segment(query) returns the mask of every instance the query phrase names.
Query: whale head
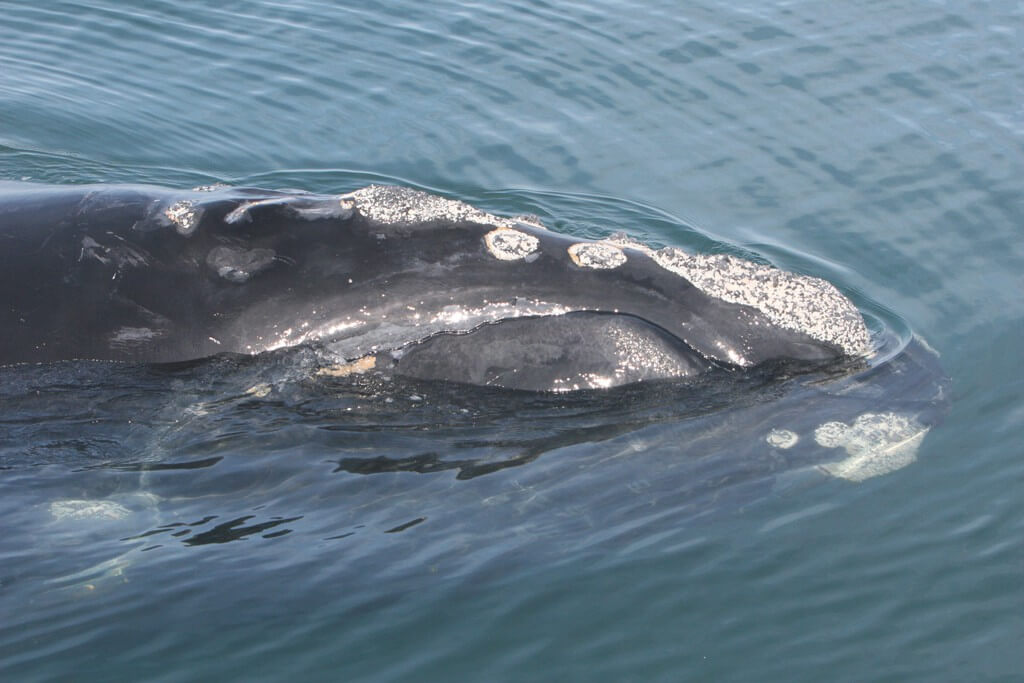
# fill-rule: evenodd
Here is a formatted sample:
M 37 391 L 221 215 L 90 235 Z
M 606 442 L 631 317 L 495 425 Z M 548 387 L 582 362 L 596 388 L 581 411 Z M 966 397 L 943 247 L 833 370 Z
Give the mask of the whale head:
M 5 269 L 0 289 L 9 293 L 30 277 L 43 284 L 9 302 L 3 323 L 13 331 L 0 350 L 0 362 L 85 358 L 163 362 L 194 359 L 225 352 L 250 354 L 314 344 L 340 365 L 352 363 L 416 377 L 537 390 L 571 390 L 698 375 L 714 368 L 743 369 L 774 363 L 825 363 L 864 356 L 871 350 L 869 334 L 858 309 L 829 282 L 725 254 L 690 254 L 674 246 L 655 250 L 620 234 L 592 242 L 548 230 L 536 218 L 496 216 L 461 202 L 409 188 L 373 185 L 342 196 L 217 187 L 186 192 L 141 186 L 89 186 L 74 188 L 18 185 L 0 188 Z

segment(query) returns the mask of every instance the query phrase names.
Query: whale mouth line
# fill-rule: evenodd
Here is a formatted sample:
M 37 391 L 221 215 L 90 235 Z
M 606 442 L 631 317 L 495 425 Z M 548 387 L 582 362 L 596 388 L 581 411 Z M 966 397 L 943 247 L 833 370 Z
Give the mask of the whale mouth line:
M 588 311 L 573 311 L 561 314 L 513 317 L 488 321 L 468 330 L 442 331 L 405 345 L 391 352 L 395 374 L 426 380 L 446 380 L 461 383 L 540 391 L 566 391 L 607 388 L 636 382 L 697 376 L 716 366 L 678 337 L 643 319 L 630 314 Z
M 480 321 L 470 327 L 438 330 L 424 336 L 407 341 L 396 346 L 391 352 L 400 354 L 406 349 L 443 335 L 458 336 L 472 335 L 482 329 L 515 321 L 531 321 L 538 322 L 566 318 L 582 318 L 590 316 L 597 318 L 623 318 L 659 331 L 663 334 L 676 340 L 681 344 L 686 344 L 685 340 L 640 315 L 628 312 L 581 308 L 554 312 L 541 312 L 523 315 L 499 317 Z

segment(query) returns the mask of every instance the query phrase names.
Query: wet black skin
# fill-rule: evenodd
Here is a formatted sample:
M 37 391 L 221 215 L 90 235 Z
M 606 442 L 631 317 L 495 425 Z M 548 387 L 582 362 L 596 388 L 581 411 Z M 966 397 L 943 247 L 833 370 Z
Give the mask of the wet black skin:
M 517 228 L 540 239 L 539 253 L 529 260 L 498 260 L 488 250 L 483 237 L 495 227 L 468 222 L 377 223 L 355 210 L 341 210 L 338 198 L 238 188 L 201 192 L 142 186 L 56 186 L 0 182 L 0 364 L 78 359 L 165 362 L 201 358 L 224 352 L 253 353 L 296 343 L 322 343 L 341 361 L 403 349 L 397 363 L 412 375 L 479 383 L 489 368 L 519 368 L 528 381 L 506 374 L 503 386 L 544 389 L 553 377 L 622 370 L 621 358 L 605 358 L 612 336 L 626 334 L 675 360 L 670 371 L 631 370 L 620 374 L 618 383 L 661 376 L 697 374 L 714 365 L 728 365 L 731 349 L 757 364 L 769 361 L 826 361 L 843 356 L 839 348 L 769 323 L 757 310 L 710 297 L 633 249 L 622 266 L 607 271 L 577 266 L 565 249 L 579 240 L 524 224 Z M 449 310 L 511 305 L 524 319 L 493 315 L 491 319 L 422 324 Z M 190 235 L 163 216 L 166 209 L 183 199 L 194 202 L 202 217 Z M 224 221 L 242 203 L 276 198 L 282 203 L 253 207 L 243 221 Z M 561 319 L 542 315 L 553 307 L 577 313 Z M 562 345 L 574 353 L 552 354 L 550 348 Z M 534 374 L 524 367 L 533 361 L 543 368 Z M 518 347 L 503 343 L 509 336 L 523 341 Z

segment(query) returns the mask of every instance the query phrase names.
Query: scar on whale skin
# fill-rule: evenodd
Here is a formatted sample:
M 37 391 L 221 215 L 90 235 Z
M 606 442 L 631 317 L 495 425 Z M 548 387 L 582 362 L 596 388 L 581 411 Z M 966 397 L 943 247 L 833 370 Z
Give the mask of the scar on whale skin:
M 266 269 L 274 262 L 276 254 L 273 250 L 262 248 L 252 249 L 230 246 L 220 246 L 212 249 L 207 256 L 206 262 L 215 273 L 226 280 L 240 284 L 245 283 L 258 273 Z

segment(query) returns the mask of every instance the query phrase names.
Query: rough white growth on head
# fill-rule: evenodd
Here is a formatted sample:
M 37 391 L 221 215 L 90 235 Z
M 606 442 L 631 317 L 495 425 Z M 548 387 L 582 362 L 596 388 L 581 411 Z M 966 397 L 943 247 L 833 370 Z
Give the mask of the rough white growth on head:
M 189 236 L 193 234 L 197 228 L 202 214 L 202 209 L 196 209 L 194 202 L 190 200 L 180 200 L 165 209 L 164 212 L 165 217 L 174 225 L 177 232 L 184 236 Z
M 835 477 L 857 482 L 902 468 L 914 461 L 919 447 L 929 429 L 909 416 L 890 413 L 864 413 L 850 425 L 840 422 L 827 422 L 815 429 L 815 440 L 819 445 L 829 448 L 843 448 L 848 455 L 845 459 L 819 466 L 821 470 Z
M 644 253 L 662 267 L 685 278 L 705 294 L 728 302 L 749 306 L 758 310 L 772 322 L 782 327 L 840 347 L 848 356 L 866 355 L 870 350 L 870 336 L 862 316 L 855 306 L 830 283 L 821 279 L 789 272 L 729 255 L 691 255 L 674 246 L 655 250 L 620 231 L 599 242 L 625 249 L 632 249 Z
M 498 228 L 486 234 L 484 239 L 489 252 L 496 258 L 500 260 L 517 260 L 526 258 L 537 250 L 539 246 L 539 240 L 533 236 L 515 229 L 507 228 Z
M 626 262 L 627 258 L 624 252 L 617 246 L 606 243 L 577 243 L 568 247 L 568 252 L 573 262 L 579 267 L 597 269 L 611 269 L 620 266 Z
M 202 185 L 192 188 L 192 192 L 213 192 L 222 189 L 230 187 L 228 184 L 220 182 L 216 182 L 211 184 L 206 185 Z
M 651 257 L 662 267 L 685 278 L 704 293 L 728 302 L 749 306 L 760 311 L 772 322 L 783 328 L 803 333 L 815 339 L 838 346 L 849 356 L 865 355 L 870 349 L 870 337 L 863 319 L 857 308 L 830 283 L 821 279 L 792 273 L 724 254 L 707 255 L 703 254 L 691 255 L 675 247 L 667 247 L 651 253 Z
M 770 446 L 781 449 L 788 449 L 794 446 L 799 440 L 798 435 L 790 430 L 780 429 L 773 429 L 766 437 L 766 441 Z
M 361 215 L 371 220 L 385 224 L 410 224 L 435 221 L 457 222 L 469 222 L 511 228 L 524 221 L 495 216 L 463 202 L 449 199 L 410 188 L 395 186 L 371 185 L 341 197 L 352 202 Z

